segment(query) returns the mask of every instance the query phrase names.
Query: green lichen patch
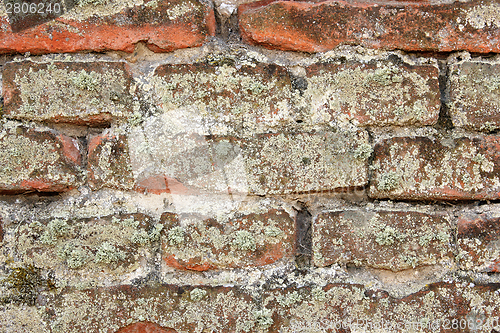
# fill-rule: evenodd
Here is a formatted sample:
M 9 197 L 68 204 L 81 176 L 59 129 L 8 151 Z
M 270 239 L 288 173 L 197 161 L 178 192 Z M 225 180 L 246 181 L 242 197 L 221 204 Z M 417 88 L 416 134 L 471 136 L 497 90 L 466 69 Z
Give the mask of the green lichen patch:
M 474 199 L 497 199 L 500 188 L 500 171 L 499 167 L 500 155 L 497 148 L 499 140 L 495 135 L 476 138 L 460 137 L 453 140 L 451 145 L 442 143 L 427 137 L 401 137 L 386 139 L 376 145 L 372 169 L 374 170 L 369 195 L 374 198 L 438 200 L 455 199 L 467 200 Z
M 371 145 L 366 143 L 362 143 L 364 144 L 360 144 L 355 150 L 354 153 L 354 157 L 362 160 L 366 160 L 370 158 L 373 152 L 373 149 Z
M 4 68 L 5 90 L 10 95 L 5 101 L 5 116 L 16 119 L 71 123 L 81 125 L 101 126 L 108 124 L 112 121 L 124 119 L 132 113 L 133 85 L 132 77 L 123 62 L 65 62 L 37 63 L 29 61 L 7 63 Z
M 68 137 L 63 136 L 51 131 L 34 130 L 21 126 L 14 126 L 13 128 L 0 128 L 0 192 L 15 193 L 30 191 L 57 192 L 66 191 L 81 184 L 82 173 L 77 162 L 80 154 L 76 141 Z
M 256 241 L 254 237 L 253 237 L 251 233 L 245 230 L 241 230 L 237 232 L 236 233 L 236 234 L 233 241 L 233 245 L 239 250 L 246 251 L 255 251 L 256 247 Z
M 192 301 L 197 302 L 201 301 L 207 294 L 207 291 L 202 289 L 196 288 L 190 292 L 190 297 Z
M 179 216 L 173 213 L 165 213 L 162 217 L 162 222 L 165 226 L 165 237 L 163 241 L 163 257 L 167 266 L 184 269 L 204 271 L 210 269 L 218 268 L 223 269 L 230 268 L 260 266 L 272 263 L 283 258 L 289 258 L 293 256 L 295 229 L 294 219 L 283 210 L 271 209 L 264 213 L 254 213 L 226 219 L 222 216 L 217 218 L 204 218 L 195 214 Z
M 404 63 L 398 66 L 386 61 L 380 60 L 371 64 L 349 63 L 338 64 L 332 63 L 324 63 L 316 64 L 306 68 L 308 85 L 303 98 L 303 105 L 309 105 L 318 110 L 322 109 L 331 116 L 332 121 L 352 121 L 361 126 L 381 126 L 394 125 L 398 126 L 419 125 L 431 125 L 437 122 L 440 108 L 440 96 L 438 78 L 438 68 L 436 64 L 428 65 L 409 65 Z
M 254 312 L 254 316 L 255 320 L 259 327 L 266 329 L 273 325 L 274 322 L 272 318 L 272 310 L 268 309 L 262 309 Z
M 389 172 L 381 174 L 379 180 L 378 179 L 377 189 L 381 191 L 390 191 L 396 189 L 399 185 L 400 181 L 400 177 L 396 172 L 390 171 Z
M 500 64 L 497 62 L 479 61 L 463 61 L 450 65 L 449 88 L 450 100 L 449 105 L 449 112 L 454 126 L 480 131 L 490 132 L 500 128 L 500 123 L 499 119 L 500 111 Z
M 452 241 L 453 231 L 449 217 L 442 213 L 425 213 L 393 210 L 389 211 L 373 211 L 355 210 L 324 212 L 318 215 L 313 226 L 313 260 L 316 266 L 322 267 L 334 264 L 365 266 L 399 271 L 420 266 L 452 262 L 454 258 Z

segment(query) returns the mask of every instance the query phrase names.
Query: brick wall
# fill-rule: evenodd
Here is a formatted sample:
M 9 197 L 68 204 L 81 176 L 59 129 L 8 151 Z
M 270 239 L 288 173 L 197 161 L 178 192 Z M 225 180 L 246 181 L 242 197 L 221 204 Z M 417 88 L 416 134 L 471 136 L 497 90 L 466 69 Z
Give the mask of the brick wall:
M 183 332 L 496 332 L 500 331 L 500 55 L 500 4 L 497 0 L 333 1 L 273 1 L 249 2 L 238 0 L 83 0 L 61 1 L 65 14 L 42 17 L 10 14 L 8 0 L 0 8 L 1 117 L 0 122 L 0 332 L 178 333 Z M 42 0 L 44 6 L 57 0 Z

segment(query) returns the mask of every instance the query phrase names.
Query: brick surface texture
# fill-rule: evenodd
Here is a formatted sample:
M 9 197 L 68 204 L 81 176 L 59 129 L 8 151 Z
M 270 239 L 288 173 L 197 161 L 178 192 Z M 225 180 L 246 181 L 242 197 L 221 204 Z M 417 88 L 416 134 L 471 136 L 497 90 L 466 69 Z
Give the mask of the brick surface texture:
M 189 333 L 193 332 L 260 333 L 500 332 L 500 3 L 495 0 L 327 1 L 231 0 L 45 0 L 36 2 L 38 11 L 56 2 L 64 6 L 64 12 L 28 13 L 36 3 L 5 0 L 0 9 L 0 333 Z

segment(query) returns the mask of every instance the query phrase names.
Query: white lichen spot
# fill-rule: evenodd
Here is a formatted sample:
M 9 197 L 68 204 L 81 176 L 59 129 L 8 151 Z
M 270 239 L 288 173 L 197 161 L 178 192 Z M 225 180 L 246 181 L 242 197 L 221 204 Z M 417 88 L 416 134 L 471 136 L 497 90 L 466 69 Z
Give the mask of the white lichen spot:
M 190 292 L 190 297 L 192 301 L 197 302 L 201 301 L 206 295 L 207 293 L 207 291 L 202 289 L 196 288 Z
M 235 237 L 233 241 L 233 245 L 238 249 L 244 251 L 255 251 L 256 247 L 256 242 L 254 236 L 249 232 L 245 230 L 241 230 L 237 232 Z
M 168 231 L 167 238 L 169 242 L 170 245 L 178 245 L 184 242 L 184 229 L 183 231 L 182 227 L 174 227 Z
M 124 260 L 126 256 L 126 254 L 122 251 L 116 248 L 115 246 L 108 242 L 105 242 L 99 247 L 94 260 L 97 263 L 105 263 L 109 264 L 110 263 Z
M 378 185 L 377 186 L 378 190 L 383 191 L 390 191 L 396 189 L 399 185 L 400 181 L 400 177 L 397 173 L 393 171 L 389 171 L 381 175 L 378 181 Z
M 358 159 L 365 160 L 369 159 L 372 153 L 373 153 L 373 149 L 371 145 L 366 143 L 363 143 L 359 145 L 354 152 L 354 157 Z
M 272 311 L 269 309 L 261 309 L 263 310 L 258 310 L 254 312 L 254 317 L 255 321 L 260 327 L 265 328 L 269 328 L 274 322 L 272 318 Z

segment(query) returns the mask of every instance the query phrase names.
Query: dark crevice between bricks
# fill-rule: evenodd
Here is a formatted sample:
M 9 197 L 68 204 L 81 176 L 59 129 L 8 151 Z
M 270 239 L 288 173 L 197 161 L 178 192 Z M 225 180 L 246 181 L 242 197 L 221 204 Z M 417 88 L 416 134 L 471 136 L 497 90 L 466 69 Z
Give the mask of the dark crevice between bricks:
M 448 104 L 450 100 L 448 88 L 449 68 L 445 60 L 438 61 L 439 71 L 439 80 L 440 98 L 441 104 L 439 116 L 438 121 L 436 125 L 437 128 L 446 130 L 450 130 L 454 128 L 451 118 L 449 114 L 449 108 Z
M 216 29 L 216 36 L 220 38 L 227 43 L 240 43 L 241 39 L 239 31 L 238 19 L 237 14 L 237 9 L 228 17 L 220 13 L 221 10 L 215 9 Z
M 312 251 L 312 215 L 302 203 L 297 213 L 296 222 L 297 237 L 296 250 L 295 261 L 296 267 L 300 270 L 304 270 L 308 269 L 311 265 Z

